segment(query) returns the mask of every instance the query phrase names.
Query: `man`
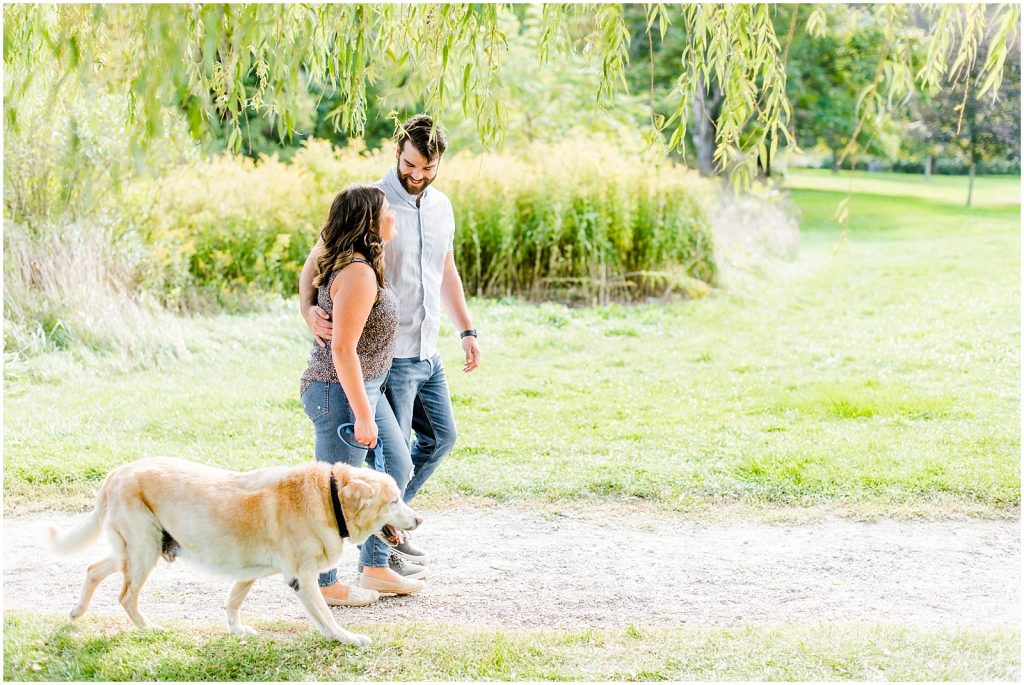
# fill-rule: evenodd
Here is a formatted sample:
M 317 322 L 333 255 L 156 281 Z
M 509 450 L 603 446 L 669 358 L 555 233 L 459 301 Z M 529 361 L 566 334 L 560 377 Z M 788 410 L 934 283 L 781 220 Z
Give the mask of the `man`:
M 463 372 L 471 372 L 479 366 L 481 353 L 465 299 L 462 282 L 454 261 L 454 215 L 449 198 L 432 186 L 447 146 L 445 131 L 434 128 L 431 116 L 420 114 L 409 118 L 402 126 L 397 140 L 396 165 L 378 183 L 396 216 L 396 236 L 385 249 L 385 277 L 398 299 L 400 314 L 394 358 L 386 385 L 386 396 L 405 440 L 415 431 L 415 437 L 410 451 L 413 471 L 404 493 L 404 501 L 410 502 L 456 442 L 456 431 L 450 395 L 440 357 L 436 350 L 442 305 L 459 331 L 465 358 Z M 312 283 L 315 267 L 312 252 L 300 276 L 300 306 L 304 319 L 320 345 L 325 345 L 331 336 L 331 321 L 317 303 Z M 395 549 L 389 566 L 398 574 L 409 577 L 426 575 L 418 565 L 428 562 L 428 554 L 408 539 Z M 383 436 L 385 453 L 388 439 Z

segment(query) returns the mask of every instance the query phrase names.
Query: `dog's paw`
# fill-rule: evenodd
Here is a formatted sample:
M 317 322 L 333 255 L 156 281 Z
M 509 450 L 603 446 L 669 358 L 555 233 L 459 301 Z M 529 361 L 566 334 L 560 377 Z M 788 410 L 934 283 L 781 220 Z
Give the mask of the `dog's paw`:
M 369 636 L 364 634 L 354 633 L 342 630 L 331 638 L 332 639 L 347 644 L 359 647 L 366 647 L 372 642 Z
M 349 633 L 352 640 L 351 644 L 360 647 L 366 647 L 370 645 L 371 639 L 368 635 L 356 633 Z
M 229 632 L 236 635 L 253 635 L 257 634 L 257 630 L 247 625 L 242 624 L 238 624 L 233 626 L 229 626 Z

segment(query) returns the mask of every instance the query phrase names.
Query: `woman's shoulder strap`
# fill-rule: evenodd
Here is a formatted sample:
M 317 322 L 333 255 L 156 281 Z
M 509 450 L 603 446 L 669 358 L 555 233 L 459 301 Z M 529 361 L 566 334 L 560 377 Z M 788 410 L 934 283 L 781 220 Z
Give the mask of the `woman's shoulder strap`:
M 372 265 L 369 261 L 364 258 L 360 257 L 352 257 L 350 260 L 339 266 L 336 270 L 333 275 L 335 275 L 345 268 L 351 264 L 356 263 L 361 263 L 366 264 L 372 267 Z

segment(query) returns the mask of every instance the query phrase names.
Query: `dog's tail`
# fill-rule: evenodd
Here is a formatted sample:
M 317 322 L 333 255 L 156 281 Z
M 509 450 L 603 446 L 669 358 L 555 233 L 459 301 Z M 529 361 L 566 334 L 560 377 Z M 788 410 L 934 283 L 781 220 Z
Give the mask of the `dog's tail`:
M 72 529 L 62 535 L 55 526 L 49 526 L 49 534 L 51 545 L 55 551 L 61 554 L 71 554 L 95 542 L 102 530 L 102 526 L 107 510 L 107 480 L 105 480 L 98 494 L 95 507 L 89 515 Z

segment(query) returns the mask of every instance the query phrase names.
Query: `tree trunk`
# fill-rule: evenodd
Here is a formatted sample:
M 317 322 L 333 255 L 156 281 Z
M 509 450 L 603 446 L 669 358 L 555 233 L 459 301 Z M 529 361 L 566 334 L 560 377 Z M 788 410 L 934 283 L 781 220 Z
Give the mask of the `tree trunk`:
M 832 148 L 833 155 L 832 160 L 832 164 L 831 169 L 833 174 L 838 174 L 839 168 L 839 148 Z
M 926 182 L 930 182 L 932 173 L 934 156 L 928 155 L 925 161 L 924 173 Z
M 972 204 L 972 197 L 976 168 L 976 164 L 972 158 L 969 168 L 969 181 L 966 205 L 969 209 Z
M 969 158 L 970 162 L 969 171 L 969 182 L 966 206 L 970 209 L 972 202 L 973 186 L 975 177 L 977 162 L 977 138 L 976 111 L 974 107 L 968 109 L 969 143 Z
M 703 81 L 698 79 L 694 104 L 695 125 L 692 130 L 692 140 L 697 152 L 698 167 L 702 175 L 709 176 L 715 175 L 714 162 L 715 139 L 717 132 L 717 120 L 724 95 L 720 89 L 712 84 L 709 100 Z
M 771 142 L 772 144 L 774 134 L 770 133 L 769 134 L 766 140 L 766 145 L 768 148 L 768 152 L 764 163 L 763 165 L 759 155 L 757 160 L 758 174 L 760 178 L 767 179 L 771 178 Z

